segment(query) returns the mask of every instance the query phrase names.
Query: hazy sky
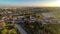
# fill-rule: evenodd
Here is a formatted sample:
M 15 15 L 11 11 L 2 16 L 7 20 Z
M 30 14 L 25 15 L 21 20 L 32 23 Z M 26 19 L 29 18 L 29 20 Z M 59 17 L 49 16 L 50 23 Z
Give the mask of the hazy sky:
M 12 6 L 13 8 L 13 6 L 17 7 L 18 5 L 18 7 L 23 6 L 21 7 L 26 6 L 34 6 L 36 7 L 47 6 L 45 7 L 50 6 L 48 7 L 52 6 L 60 6 L 59 4 L 60 2 L 60 0 L 0 0 L 0 6 Z

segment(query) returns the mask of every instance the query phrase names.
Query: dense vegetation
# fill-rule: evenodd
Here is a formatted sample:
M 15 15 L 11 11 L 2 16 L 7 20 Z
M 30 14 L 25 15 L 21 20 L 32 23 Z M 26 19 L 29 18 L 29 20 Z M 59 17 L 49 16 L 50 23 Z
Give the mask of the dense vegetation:
M 18 25 L 21 25 L 22 28 L 29 34 L 60 34 L 60 24 L 59 24 L 57 19 L 59 19 L 60 17 L 59 15 L 60 15 L 59 11 L 60 11 L 59 8 L 45 8 L 43 7 L 43 8 L 12 8 L 12 9 L 0 9 L 0 17 L 6 17 L 7 16 L 7 19 L 9 17 L 9 18 L 12 18 L 12 19 L 15 20 L 15 19 L 13 19 L 14 18 L 20 19 L 18 18 L 19 16 L 24 16 L 24 18 L 22 18 L 22 21 L 25 21 L 22 23 L 22 22 L 19 22 Z M 6 34 L 9 34 L 10 33 L 10 34 L 17 34 L 18 33 L 19 34 L 19 32 L 16 27 L 10 24 L 14 24 L 13 22 L 9 22 L 8 23 L 7 22 L 5 23 L 4 19 L 3 22 L 0 23 L 4 23 L 4 26 L 0 27 L 0 34 L 5 34 L 6 33 Z M 45 21 L 44 16 L 42 15 L 42 13 L 49 13 L 50 12 L 53 13 L 54 15 L 53 17 L 48 18 L 48 22 Z M 30 16 L 32 16 L 38 20 L 32 20 L 30 19 Z M 42 21 L 47 23 L 45 24 L 42 23 Z M 23 20 L 26 19 L 26 20 Z M 39 21 L 39 20 L 41 20 Z M 31 21 L 33 21 L 31 22 Z M 16 33 L 16 32 L 18 32 Z M 8 20 L 7 20 L 8 21 Z M 16 24 L 16 23 L 15 24 Z

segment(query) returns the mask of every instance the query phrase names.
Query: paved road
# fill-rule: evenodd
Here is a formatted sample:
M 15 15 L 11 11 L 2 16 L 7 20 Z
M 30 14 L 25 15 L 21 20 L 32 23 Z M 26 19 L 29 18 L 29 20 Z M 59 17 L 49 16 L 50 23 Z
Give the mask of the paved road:
M 16 24 L 15 25 L 21 34 L 27 34 L 27 33 L 20 25 Z

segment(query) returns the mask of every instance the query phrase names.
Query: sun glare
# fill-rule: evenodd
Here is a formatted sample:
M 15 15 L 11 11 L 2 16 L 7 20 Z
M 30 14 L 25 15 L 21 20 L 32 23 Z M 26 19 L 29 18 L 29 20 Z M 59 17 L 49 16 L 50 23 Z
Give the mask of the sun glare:
M 56 0 L 56 1 L 52 3 L 56 6 L 60 6 L 60 0 Z

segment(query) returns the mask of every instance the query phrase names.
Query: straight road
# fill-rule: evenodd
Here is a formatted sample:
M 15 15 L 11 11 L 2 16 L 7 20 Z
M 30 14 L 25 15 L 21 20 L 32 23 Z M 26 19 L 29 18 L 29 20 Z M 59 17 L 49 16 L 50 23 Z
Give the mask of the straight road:
M 21 34 L 27 34 L 27 33 L 20 25 L 16 24 L 15 25 Z

